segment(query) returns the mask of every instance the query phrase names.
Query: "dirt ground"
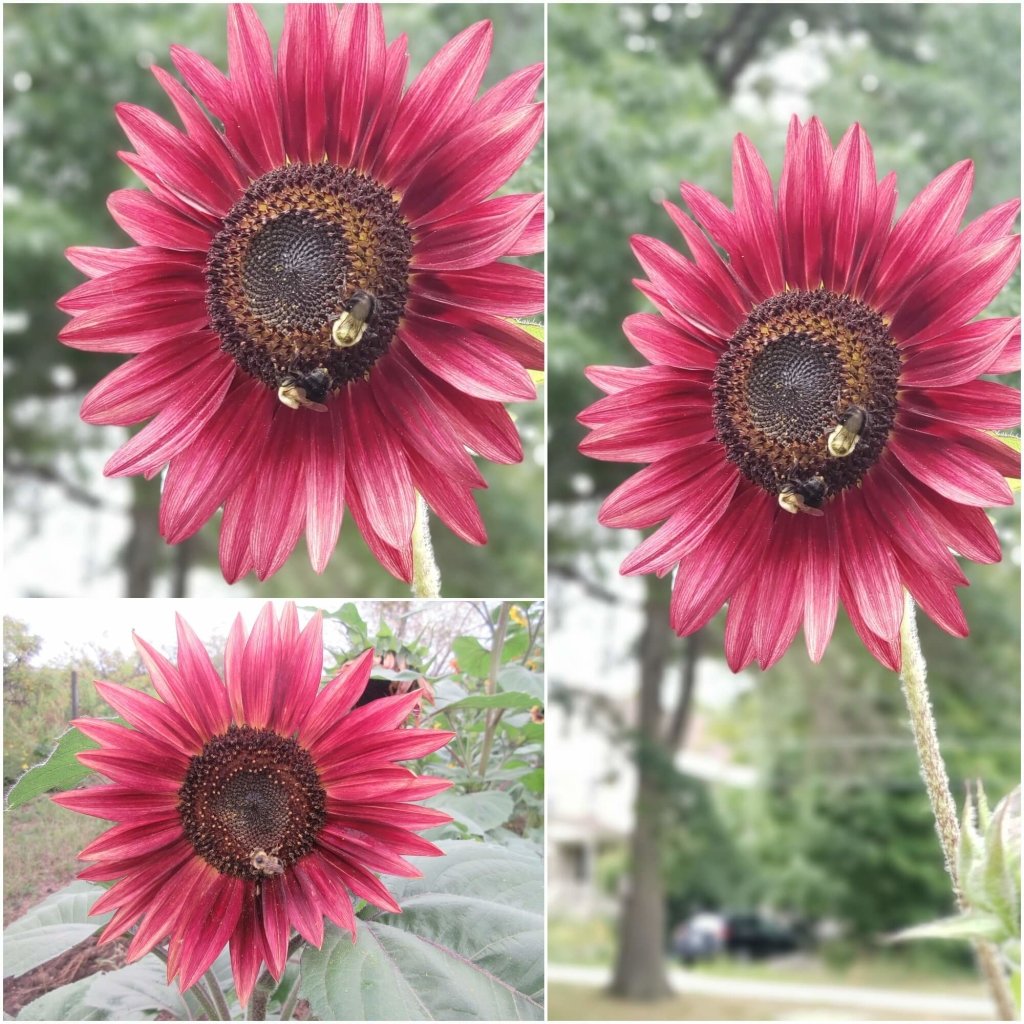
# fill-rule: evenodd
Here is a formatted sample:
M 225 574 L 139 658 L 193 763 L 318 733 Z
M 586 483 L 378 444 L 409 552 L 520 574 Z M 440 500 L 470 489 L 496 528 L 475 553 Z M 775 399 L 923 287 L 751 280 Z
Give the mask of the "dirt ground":
M 125 965 L 124 954 L 130 941 L 128 937 L 117 939 L 98 947 L 95 935 L 57 957 L 16 978 L 8 978 L 4 980 L 3 1006 L 6 1013 L 14 1017 L 23 1006 L 49 991 L 100 971 L 109 971 Z

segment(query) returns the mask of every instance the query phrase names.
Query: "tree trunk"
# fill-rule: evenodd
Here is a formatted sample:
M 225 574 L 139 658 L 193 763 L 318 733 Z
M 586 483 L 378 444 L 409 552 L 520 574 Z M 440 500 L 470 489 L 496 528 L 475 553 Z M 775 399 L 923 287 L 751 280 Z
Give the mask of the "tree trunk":
M 159 540 L 159 484 L 139 477 L 132 477 L 131 531 L 125 551 L 126 592 L 128 597 L 149 597 L 152 591 Z
M 193 547 L 196 542 L 196 538 L 192 537 L 179 542 L 174 551 L 172 578 L 172 598 L 184 598 L 188 596 L 188 577 L 191 566 Z
M 618 951 L 611 989 L 612 995 L 633 1000 L 654 1000 L 672 994 L 667 977 L 665 954 L 666 918 L 661 862 L 661 837 L 664 803 L 664 784 L 660 757 L 656 756 L 661 745 L 661 687 L 668 655 L 671 632 L 669 624 L 669 581 L 648 576 L 644 628 L 640 642 L 640 683 L 639 730 L 636 759 L 638 778 L 634 829 L 631 837 L 629 876 L 621 913 Z
M 669 752 L 678 751 L 682 748 L 689 724 L 696 684 L 696 669 L 701 650 L 703 637 L 702 631 L 698 631 L 686 638 L 685 642 L 680 683 L 680 692 L 673 716 L 666 733 L 665 742 Z

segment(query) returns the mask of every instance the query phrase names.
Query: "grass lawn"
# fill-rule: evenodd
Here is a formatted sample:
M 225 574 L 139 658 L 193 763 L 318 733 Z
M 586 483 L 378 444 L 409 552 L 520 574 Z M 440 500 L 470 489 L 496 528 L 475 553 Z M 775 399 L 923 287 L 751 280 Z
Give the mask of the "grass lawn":
M 3 901 L 5 926 L 47 895 L 69 884 L 84 864 L 76 859 L 79 851 L 89 842 L 110 826 L 109 822 L 79 814 L 57 806 L 43 796 L 21 807 L 4 813 Z
M 683 995 L 651 1003 L 633 1003 L 611 998 L 597 989 L 552 982 L 548 991 L 549 1020 L 719 1020 L 726 1021 L 749 1020 L 776 1021 L 825 1020 L 937 1020 L 933 1014 L 911 1017 L 889 1010 L 872 1011 L 857 1008 L 852 1018 L 849 1011 L 835 1006 L 787 1005 L 782 1002 L 761 1002 L 740 998 L 732 999 L 699 995 Z M 959 1016 L 945 1019 L 963 1019 Z
M 723 959 L 700 967 L 699 972 L 718 977 L 734 977 L 752 980 L 803 983 L 811 985 L 843 985 L 917 991 L 968 997 L 985 997 L 986 990 L 979 977 L 970 970 L 959 970 L 955 967 L 913 963 L 895 951 L 888 956 L 882 952 L 876 955 L 863 955 L 847 967 L 832 965 L 817 957 L 805 956 L 771 962 L 738 962 Z
M 831 963 L 823 955 L 805 954 L 763 962 L 736 961 L 723 958 L 693 968 L 701 973 L 718 977 L 737 977 L 751 980 L 912 990 L 968 997 L 985 995 L 984 986 L 973 969 L 937 961 L 933 947 L 919 943 L 914 946 L 883 948 L 873 953 L 859 953 L 848 966 Z M 604 919 L 577 921 L 556 918 L 549 922 L 548 957 L 551 963 L 584 966 L 610 966 L 614 961 L 616 940 L 612 923 Z

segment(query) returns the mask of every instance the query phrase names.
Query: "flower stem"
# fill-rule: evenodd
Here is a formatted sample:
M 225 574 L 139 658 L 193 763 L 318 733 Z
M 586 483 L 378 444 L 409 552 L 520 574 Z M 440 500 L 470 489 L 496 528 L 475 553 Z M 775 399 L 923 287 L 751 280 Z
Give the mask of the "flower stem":
M 299 996 L 301 977 L 301 966 L 291 989 L 281 1009 L 280 1020 L 290 1020 L 298 1000 Z
M 962 910 L 967 909 L 958 873 L 959 819 L 948 776 L 940 748 L 926 680 L 926 666 L 918 635 L 914 602 L 907 592 L 901 632 L 902 666 L 901 683 L 910 717 L 922 777 L 926 786 L 947 871 L 958 907 Z M 1016 1002 L 1011 992 L 996 949 L 988 941 L 975 941 L 974 945 L 979 965 L 987 982 L 1001 1020 L 1017 1020 Z
M 206 971 L 204 977 L 210 994 L 215 1004 L 219 1014 L 222 1020 L 228 1021 L 232 1019 L 232 1015 L 222 990 L 211 968 Z
M 201 981 L 197 981 L 190 989 L 187 994 L 183 992 L 182 997 L 188 1007 L 186 995 L 192 996 L 198 1001 L 208 1020 L 231 1020 L 230 1013 L 223 1016 L 219 1014 L 214 1001 L 207 991 L 205 986 Z M 168 961 L 168 954 L 162 947 L 157 946 L 150 951 L 166 965 Z
M 422 598 L 440 598 L 441 584 L 440 572 L 435 559 L 429 528 L 428 509 L 423 497 L 417 493 L 416 500 L 416 512 L 412 537 L 413 553 L 413 579 L 412 588 L 414 596 Z
M 914 602 L 908 592 L 905 596 L 905 607 L 901 631 L 902 665 L 901 682 L 911 721 L 921 772 L 929 797 L 947 872 L 951 880 L 954 894 L 958 904 L 963 902 L 957 867 L 957 854 L 959 843 L 959 823 L 957 809 L 952 795 L 948 776 L 940 749 L 926 681 L 926 667 L 918 635 Z
M 488 677 L 485 683 L 485 695 L 493 695 L 497 689 L 497 677 L 501 664 L 501 659 L 507 632 L 512 603 L 506 601 L 501 605 L 497 624 L 492 638 L 491 659 Z M 495 732 L 505 709 L 489 709 L 486 714 L 484 735 L 478 773 L 481 778 L 485 778 L 492 749 Z
M 276 982 L 269 970 L 265 968 L 257 981 L 251 994 L 247 1011 L 246 1019 L 250 1021 L 261 1021 L 266 1020 L 266 1013 L 270 995 L 276 986 Z

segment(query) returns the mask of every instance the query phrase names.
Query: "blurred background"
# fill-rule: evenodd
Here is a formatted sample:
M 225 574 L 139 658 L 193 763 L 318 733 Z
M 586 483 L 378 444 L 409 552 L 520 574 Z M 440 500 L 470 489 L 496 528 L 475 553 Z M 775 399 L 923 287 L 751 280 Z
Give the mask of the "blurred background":
M 311 570 L 303 541 L 282 571 L 262 585 L 252 575 L 232 588 L 224 582 L 216 562 L 219 515 L 191 540 L 172 548 L 164 544 L 156 531 L 160 480 L 102 478 L 104 460 L 129 436 L 124 428 L 87 426 L 77 418 L 84 393 L 125 358 L 77 351 L 60 346 L 55 337 L 68 318 L 54 307 L 55 300 L 83 279 L 62 256 L 67 245 L 124 246 L 132 244 L 106 212 L 106 198 L 114 189 L 142 186 L 115 154 L 129 146 L 114 117 L 113 104 L 127 100 L 150 108 L 177 124 L 173 108 L 149 69 L 154 62 L 173 72 L 167 50 L 173 42 L 188 46 L 226 69 L 226 9 L 223 5 L 163 4 L 72 5 L 19 4 L 4 11 L 4 465 L 6 593 L 25 596 L 337 595 L 408 596 L 408 587 L 378 566 L 347 515 L 337 552 L 322 577 Z M 476 493 L 491 540 L 482 549 L 466 545 L 435 519 L 432 526 L 446 596 L 543 594 L 543 407 L 537 402 L 512 407 L 526 451 L 522 465 L 480 465 L 490 489 Z M 477 20 L 494 21 L 495 47 L 483 87 L 543 58 L 543 7 L 536 4 L 403 4 L 384 7 L 388 39 L 407 32 L 411 57 L 409 80 L 449 38 Z M 539 146 L 506 188 L 510 192 L 542 190 L 544 150 Z M 284 16 L 281 4 L 258 8 L 276 49 Z M 522 261 L 538 269 L 543 265 L 539 255 Z
M 738 130 L 752 137 L 777 181 L 789 116 L 819 114 L 835 142 L 855 119 L 865 126 L 874 145 L 879 173 L 899 172 L 900 211 L 935 174 L 966 156 L 976 161 L 976 184 L 968 218 L 1020 193 L 1020 9 L 1012 5 L 846 4 L 663 4 L 550 7 L 550 261 L 550 371 L 549 596 L 555 640 L 549 665 L 552 792 L 549 808 L 549 990 L 551 1019 L 967 1019 L 992 1015 L 967 950 L 956 943 L 883 945 L 886 934 L 951 913 L 953 906 L 897 680 L 866 653 L 843 615 L 821 665 L 810 665 L 801 638 L 770 672 L 729 673 L 722 654 L 724 614 L 687 641 L 673 636 L 668 625 L 669 579 L 618 577 L 618 564 L 641 536 L 596 525 L 600 500 L 637 467 L 589 461 L 579 456 L 576 414 L 599 396 L 580 371 L 588 364 L 641 365 L 619 326 L 626 314 L 651 309 L 630 283 L 639 273 L 627 241 L 636 231 L 681 244 L 661 204 L 685 177 L 731 202 L 731 143 Z M 941 738 L 959 804 L 968 780 L 981 779 L 994 801 L 1019 782 L 1020 576 L 1019 507 L 995 514 L 1006 552 L 1001 565 L 964 567 L 972 586 L 961 593 L 973 634 L 967 641 L 952 639 L 924 620 L 921 632 Z M 619 912 L 637 850 L 655 843 L 659 854 L 643 880 L 647 925 L 625 939 Z M 1019 313 L 1019 275 L 990 308 L 990 316 Z M 637 764 L 651 785 L 637 806 Z

